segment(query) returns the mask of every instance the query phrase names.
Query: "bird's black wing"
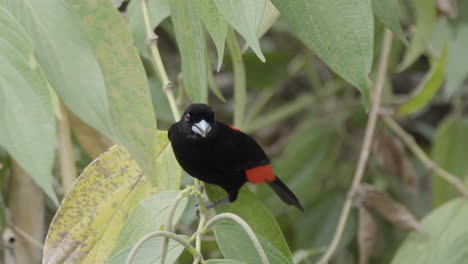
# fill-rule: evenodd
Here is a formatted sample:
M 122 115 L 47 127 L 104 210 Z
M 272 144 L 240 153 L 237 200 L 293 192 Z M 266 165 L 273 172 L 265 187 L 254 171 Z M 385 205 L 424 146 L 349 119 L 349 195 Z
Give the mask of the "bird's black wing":
M 215 142 L 211 145 L 213 152 L 213 164 L 218 170 L 230 172 L 238 171 L 242 171 L 264 165 L 269 164 L 270 160 L 263 150 L 255 140 L 248 135 L 234 128 L 219 122 L 215 123 L 217 136 Z

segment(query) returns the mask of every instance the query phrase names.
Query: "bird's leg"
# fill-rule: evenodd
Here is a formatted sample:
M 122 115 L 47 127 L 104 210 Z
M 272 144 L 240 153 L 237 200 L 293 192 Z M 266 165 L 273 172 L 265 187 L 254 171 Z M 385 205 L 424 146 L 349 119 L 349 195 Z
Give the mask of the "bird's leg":
M 214 207 L 225 204 L 231 201 L 229 196 L 221 200 L 213 202 L 214 203 L 209 203 L 205 204 L 205 208 L 208 209 L 214 208 Z M 197 209 L 196 214 L 199 218 L 200 214 L 200 210 L 198 209 Z M 195 206 L 199 207 L 199 204 L 195 204 Z
M 230 200 L 229 196 L 221 200 L 213 202 L 214 203 L 208 203 L 205 205 L 206 209 L 210 209 L 220 205 L 226 204 L 226 203 L 230 202 Z

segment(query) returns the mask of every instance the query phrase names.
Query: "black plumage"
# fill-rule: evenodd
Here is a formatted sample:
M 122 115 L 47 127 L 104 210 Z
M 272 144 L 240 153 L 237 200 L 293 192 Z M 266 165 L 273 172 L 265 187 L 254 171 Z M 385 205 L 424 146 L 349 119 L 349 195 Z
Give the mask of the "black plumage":
M 237 199 L 238 191 L 246 181 L 254 179 L 256 183 L 267 182 L 279 196 L 285 202 L 303 210 L 297 198 L 271 171 L 270 160 L 260 146 L 248 135 L 232 127 L 215 120 L 213 110 L 206 104 L 192 104 L 187 109 L 181 119 L 170 127 L 168 135 L 178 162 L 185 171 L 192 176 L 207 183 L 218 185 L 228 193 L 226 199 L 207 205 L 208 208 L 227 202 L 233 202 Z

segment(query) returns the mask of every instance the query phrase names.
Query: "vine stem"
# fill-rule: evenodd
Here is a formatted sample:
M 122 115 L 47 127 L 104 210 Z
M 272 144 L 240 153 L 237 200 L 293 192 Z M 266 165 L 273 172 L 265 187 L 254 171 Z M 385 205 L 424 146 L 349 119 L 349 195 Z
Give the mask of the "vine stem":
M 174 240 L 183 246 L 192 254 L 195 259 L 199 259 L 200 260 L 202 264 L 206 263 L 205 262 L 201 253 L 194 248 L 191 244 L 181 237 L 171 232 L 163 231 L 155 231 L 157 232 L 153 232 L 149 233 L 141 238 L 135 245 L 130 252 L 127 258 L 126 263 L 127 264 L 131 264 L 135 258 L 136 254 L 143 244 L 150 239 L 157 237 L 166 237 Z
M 244 63 L 242 57 L 242 53 L 238 44 L 235 33 L 232 28 L 229 28 L 227 36 L 227 43 L 229 47 L 232 59 L 234 80 L 234 99 L 235 103 L 234 116 L 234 126 L 242 130 L 245 115 L 246 101 L 247 96 L 246 93 L 246 76 Z
M 217 215 L 210 219 L 204 228 L 201 233 L 203 233 L 207 232 L 208 228 L 217 222 L 221 220 L 227 219 L 235 222 L 241 226 L 247 234 L 252 242 L 262 262 L 262 264 L 269 264 L 269 261 L 257 237 L 254 232 L 251 228 L 243 219 L 236 215 L 231 213 L 223 213 L 218 215 Z
M 201 231 L 206 222 L 206 209 L 202 196 L 200 192 L 198 192 L 196 196 L 198 201 L 200 213 L 200 217 L 195 237 L 196 239 L 196 248 L 200 253 L 201 251 L 201 239 L 202 241 L 201 235 Z M 202 183 L 196 179 L 195 180 L 195 188 L 198 190 L 203 187 Z M 198 259 L 194 259 L 193 264 L 197 264 L 199 260 Z
M 380 55 L 375 87 L 375 92 L 372 97 L 372 105 L 368 121 L 366 127 L 365 134 L 356 170 L 355 171 L 352 184 L 348 192 L 333 238 L 329 246 L 318 262 L 320 264 L 327 264 L 335 251 L 342 236 L 349 214 L 352 204 L 353 199 L 358 190 L 367 162 L 378 116 L 381 102 L 381 97 L 385 80 L 389 58 L 392 42 L 392 32 L 385 28 L 382 44 L 381 57 Z
M 400 137 L 405 144 L 424 165 L 430 170 L 434 172 L 439 176 L 455 187 L 462 195 L 468 198 L 468 190 L 464 183 L 460 179 L 439 166 L 439 165 L 429 158 L 425 152 L 418 146 L 413 137 L 402 129 L 395 120 L 388 116 L 384 114 L 383 119 L 386 124 L 396 135 Z
M 175 121 L 179 120 L 180 116 L 175 99 L 172 88 L 172 84 L 169 79 L 160 55 L 159 51 L 157 47 L 157 37 L 154 33 L 151 24 L 149 15 L 148 0 L 140 0 L 145 26 L 147 33 L 147 39 L 150 50 L 153 58 L 152 62 L 162 82 L 162 87 L 163 91 L 167 97 L 169 102 L 172 113 Z

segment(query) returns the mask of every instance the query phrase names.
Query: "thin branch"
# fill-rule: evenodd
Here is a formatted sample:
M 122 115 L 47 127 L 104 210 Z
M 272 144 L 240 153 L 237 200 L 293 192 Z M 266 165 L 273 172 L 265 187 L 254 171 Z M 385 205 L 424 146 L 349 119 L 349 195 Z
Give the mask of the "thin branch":
M 67 110 L 64 104 L 60 101 L 60 109 L 61 115 L 57 117 L 57 130 L 58 150 L 59 154 L 60 173 L 62 178 L 62 182 L 64 193 L 68 193 L 72 187 L 77 177 L 77 170 L 73 154 L 73 149 L 71 137 L 70 123 L 68 117 Z
M 396 135 L 400 137 L 405 144 L 424 165 L 430 170 L 434 172 L 439 176 L 455 187 L 461 194 L 468 198 L 468 190 L 466 186 L 460 179 L 449 172 L 442 168 L 430 158 L 427 155 L 417 144 L 412 136 L 403 130 L 398 124 L 398 123 L 389 116 L 386 115 L 382 117 L 384 121 L 387 125 Z
M 18 226 L 15 225 L 11 223 L 9 225 L 11 226 L 13 230 L 27 241 L 36 247 L 41 250 L 43 250 L 44 246 L 42 243 L 27 232 Z
M 172 84 L 169 79 L 167 74 L 158 49 L 157 46 L 157 37 L 154 33 L 151 25 L 149 13 L 148 0 L 140 0 L 145 26 L 147 33 L 147 39 L 149 48 L 150 48 L 153 59 L 152 62 L 162 82 L 162 87 L 163 91 L 167 97 L 170 105 L 171 110 L 173 114 L 175 121 L 179 120 L 180 116 L 174 96 L 172 88 Z
M 332 256 L 337 247 L 343 233 L 345 225 L 349 215 L 353 199 L 357 191 L 363 175 L 367 162 L 374 133 L 379 110 L 381 101 L 381 96 L 385 80 L 392 42 L 392 32 L 386 29 L 383 37 L 381 55 L 379 62 L 376 82 L 375 87 L 375 91 L 372 98 L 372 105 L 367 124 L 364 138 L 356 170 L 354 175 L 352 184 L 345 200 L 334 236 L 329 246 L 324 254 L 320 259 L 318 263 L 323 264 L 327 263 Z
M 198 201 L 200 213 L 200 217 L 198 226 L 196 231 L 194 235 L 195 235 L 196 239 L 196 250 L 201 251 L 201 240 L 202 242 L 201 232 L 206 222 L 207 217 L 206 213 L 206 209 L 202 196 L 202 192 L 200 192 L 200 189 L 205 187 L 204 186 L 199 180 L 195 179 L 195 188 L 199 191 L 195 193 Z M 198 263 L 198 259 L 194 259 L 193 264 L 197 264 Z
M 232 59 L 234 80 L 234 99 L 235 103 L 234 116 L 234 125 L 242 130 L 245 116 L 246 100 L 247 97 L 246 92 L 246 76 L 244 63 L 242 58 L 242 54 L 237 41 L 235 33 L 232 28 L 229 28 L 227 36 L 227 43 L 229 47 Z
M 133 261 L 136 255 L 137 251 L 141 248 L 144 243 L 150 239 L 157 237 L 167 237 L 176 241 L 183 246 L 192 254 L 195 259 L 198 259 L 204 264 L 205 262 L 201 253 L 194 248 L 191 244 L 181 237 L 171 232 L 161 231 L 155 231 L 157 232 L 153 232 L 149 233 L 141 238 L 135 245 L 130 252 L 127 258 L 126 263 L 127 264 L 131 264 Z
M 236 215 L 231 213 L 223 213 L 218 215 L 217 215 L 211 219 L 210 220 L 206 225 L 202 232 L 203 233 L 205 233 L 208 229 L 211 226 L 217 222 L 224 219 L 230 220 L 235 222 L 239 224 L 245 231 L 249 237 L 253 244 L 263 264 L 269 264 L 269 261 L 259 241 L 254 232 L 251 228 L 243 219 Z
M 166 221 L 165 230 L 163 231 L 169 232 L 173 232 L 173 218 L 176 210 L 180 201 L 183 197 L 182 196 L 178 196 L 171 204 L 169 209 L 168 216 Z M 161 249 L 161 264 L 164 264 L 167 254 L 168 249 L 169 239 L 168 237 L 164 237 Z

